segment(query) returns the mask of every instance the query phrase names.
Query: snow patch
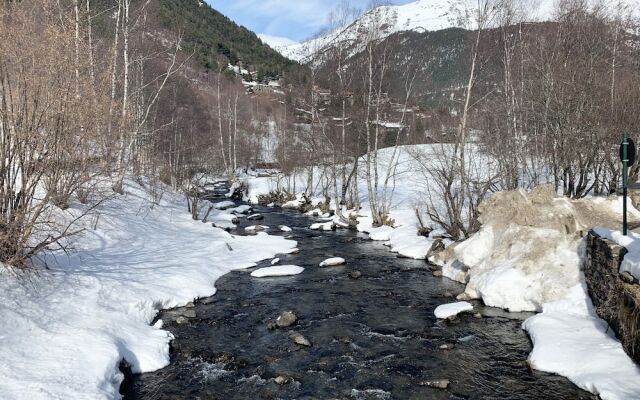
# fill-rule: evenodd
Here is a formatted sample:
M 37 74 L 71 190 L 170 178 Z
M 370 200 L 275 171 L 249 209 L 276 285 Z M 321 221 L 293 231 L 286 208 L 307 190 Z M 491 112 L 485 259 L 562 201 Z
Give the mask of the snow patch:
M 298 266 L 292 265 L 280 265 L 276 266 L 261 268 L 256 270 L 251 273 L 251 276 L 260 278 L 265 277 L 273 277 L 286 276 L 297 275 L 303 272 L 304 268 Z

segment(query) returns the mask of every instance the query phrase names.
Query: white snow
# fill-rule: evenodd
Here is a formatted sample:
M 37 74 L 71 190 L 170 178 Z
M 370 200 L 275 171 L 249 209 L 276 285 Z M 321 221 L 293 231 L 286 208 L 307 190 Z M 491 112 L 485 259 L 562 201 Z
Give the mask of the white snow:
M 292 200 L 287 202 L 282 205 L 282 208 L 289 209 L 299 209 L 303 204 L 304 203 L 300 200 L 295 199 L 297 200 Z
M 446 319 L 457 315 L 463 312 L 473 311 L 473 305 L 467 302 L 457 302 L 455 303 L 445 304 L 437 307 L 434 312 L 436 318 L 441 319 Z
M 620 343 L 613 335 L 606 323 L 595 315 L 591 302 L 586 295 L 586 287 L 582 283 L 572 288 L 567 298 L 556 302 L 544 304 L 544 312 L 526 320 L 523 325 L 530 335 L 535 346 L 529 357 L 529 364 L 535 369 L 565 376 L 578 386 L 600 396 L 604 400 L 640 399 L 640 369 L 625 353 Z
M 620 268 L 620 272 L 628 272 L 637 279 L 640 279 L 640 234 L 633 232 L 628 232 L 628 236 L 623 235 L 621 231 L 616 231 L 604 228 L 595 228 L 594 231 L 600 236 L 609 239 L 626 248 L 628 252 L 625 255 Z
M 335 226 L 333 222 L 334 221 L 331 221 L 327 222 L 315 223 L 310 226 L 310 229 L 314 230 L 329 231 L 333 230 Z
M 125 182 L 126 194 L 103 204 L 83 222 L 86 231 L 74 241 L 70 255 L 59 252 L 53 257 L 45 259 L 49 268 L 21 279 L 0 267 L 0 376 L 0 399 L 119 399 L 118 389 L 123 377 L 118 370 L 118 363 L 125 357 L 135 372 L 149 372 L 168 365 L 170 333 L 160 329 L 162 322 L 150 326 L 159 309 L 183 306 L 195 298 L 212 296 L 215 292 L 215 281 L 228 271 L 254 266 L 257 261 L 291 251 L 297 242 L 264 234 L 248 237 L 238 237 L 191 219 L 182 196 L 166 193 L 161 203 L 152 207 L 151 196 L 135 183 Z M 75 218 L 83 206 L 74 203 L 70 209 L 62 212 L 64 218 Z
M 332 257 L 334 258 L 329 258 L 325 260 L 319 264 L 320 267 L 335 266 L 342 265 L 346 263 L 345 259 L 340 257 Z
M 244 228 L 245 231 L 248 232 L 257 232 L 269 230 L 269 226 L 263 225 L 252 225 Z
M 232 201 L 222 201 L 213 204 L 213 207 L 218 210 L 225 210 L 231 208 L 235 206 L 235 203 Z
M 223 220 L 216 220 L 212 222 L 212 223 L 214 227 L 219 228 L 225 230 L 231 230 L 236 228 L 235 224 L 231 222 Z
M 251 273 L 251 276 L 260 278 L 265 277 L 273 277 L 286 276 L 297 275 L 303 272 L 304 268 L 294 265 L 280 265 L 276 266 L 261 268 L 256 270 Z
M 576 201 L 554 197 L 553 189 L 542 187 L 531 193 L 520 191 L 498 193 L 481 205 L 483 227 L 469 239 L 449 249 L 441 255 L 447 260 L 435 260 L 443 265 L 443 276 L 466 284 L 465 295 L 473 299 L 481 299 L 489 306 L 501 308 L 516 312 L 523 311 L 542 311 L 544 304 L 561 300 L 566 297 L 570 290 L 582 281 L 581 265 L 583 250 L 580 232 L 586 232 L 594 221 L 617 223 L 612 200 L 595 200 L 587 199 Z
M 281 230 L 279 231 L 286 232 L 290 232 L 293 230 L 289 227 L 284 225 L 280 225 L 278 228 Z

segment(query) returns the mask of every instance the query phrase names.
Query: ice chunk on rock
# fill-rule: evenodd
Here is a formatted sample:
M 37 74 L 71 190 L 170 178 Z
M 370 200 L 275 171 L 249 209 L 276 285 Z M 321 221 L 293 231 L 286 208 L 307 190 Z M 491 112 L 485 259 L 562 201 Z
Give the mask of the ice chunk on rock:
M 443 319 L 449 318 L 457 315 L 462 312 L 473 311 L 473 305 L 467 302 L 456 302 L 458 303 L 453 303 L 441 305 L 436 308 L 434 313 L 436 318 Z
M 338 257 L 335 257 L 327 259 L 319 264 L 320 267 L 336 266 L 345 264 L 346 263 L 345 259 Z
M 261 232 L 265 231 L 269 229 L 269 227 L 264 225 L 251 225 L 253 226 L 249 226 L 245 227 L 245 231 L 249 233 Z
M 328 222 L 324 223 L 315 223 L 311 225 L 310 229 L 313 230 L 330 231 L 335 229 L 335 225 L 332 220 Z
M 229 210 L 231 213 L 240 214 L 247 214 L 251 212 L 252 211 L 252 207 L 248 205 L 241 205 L 239 206 Z
M 276 266 L 261 268 L 252 272 L 251 276 L 260 278 L 263 277 L 268 277 L 287 276 L 301 274 L 304 270 L 304 268 L 298 266 L 292 265 L 280 265 Z

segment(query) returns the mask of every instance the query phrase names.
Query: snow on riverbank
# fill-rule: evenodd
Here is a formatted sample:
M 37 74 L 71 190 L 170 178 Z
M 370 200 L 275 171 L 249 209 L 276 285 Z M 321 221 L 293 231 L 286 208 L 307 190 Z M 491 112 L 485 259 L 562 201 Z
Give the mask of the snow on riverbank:
M 628 272 L 637 279 L 640 279 L 640 234 L 629 232 L 628 236 L 623 235 L 622 232 L 604 228 L 597 228 L 593 230 L 601 237 L 609 239 L 626 248 L 628 252 L 625 255 L 620 267 L 620 272 Z
M 523 325 L 530 335 L 535 346 L 529 357 L 529 364 L 535 369 L 565 376 L 582 389 L 598 394 L 602 400 L 624 400 L 640 398 L 640 370 L 624 351 L 622 345 L 613 335 L 606 322 L 597 317 L 590 300 L 586 294 L 586 285 L 582 283 L 573 287 L 567 297 L 559 301 L 545 304 L 543 312 L 526 320 Z
M 150 325 L 159 309 L 181 306 L 199 297 L 206 297 L 215 293 L 214 281 L 230 270 L 251 267 L 256 262 L 293 249 L 297 242 L 264 234 L 248 237 L 237 237 L 203 223 L 191 220 L 181 197 L 166 193 L 160 205 L 151 208 L 150 196 L 136 183 L 127 182 L 125 195 L 105 203 L 91 216 L 85 220 L 86 230 L 74 243 L 74 250 L 68 255 L 60 253 L 46 259 L 49 269 L 43 269 L 25 279 L 19 279 L 3 268 L 0 273 L 0 399 L 119 399 L 118 389 L 122 377 L 117 365 L 123 357 L 131 364 L 134 372 L 152 371 L 168 365 L 170 333 Z M 79 214 L 79 205 L 75 205 L 65 212 L 68 219 Z
M 443 266 L 443 275 L 466 284 L 464 298 L 482 299 L 485 304 L 514 311 L 536 311 L 542 313 L 528 319 L 523 325 L 532 338 L 534 349 L 529 358 L 533 368 L 566 376 L 579 387 L 600 395 L 605 400 L 640 398 L 640 370 L 626 354 L 618 340 L 609 332 L 606 322 L 597 317 L 588 295 L 581 265 L 584 250 L 582 234 L 595 225 L 618 226 L 620 216 L 618 199 L 588 199 L 576 201 L 556 197 L 552 187 L 542 187 L 530 193 L 519 191 L 499 193 L 483 204 L 481 211 L 482 229 L 466 241 L 449 248 L 437 259 Z M 637 218 L 638 210 L 632 210 L 632 217 Z

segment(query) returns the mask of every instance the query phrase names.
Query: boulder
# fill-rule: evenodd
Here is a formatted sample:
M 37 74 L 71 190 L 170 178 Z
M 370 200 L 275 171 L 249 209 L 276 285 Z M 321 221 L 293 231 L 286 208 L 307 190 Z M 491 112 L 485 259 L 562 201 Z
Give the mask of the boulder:
M 283 385 L 287 384 L 291 382 L 291 378 L 287 377 L 280 375 L 282 376 L 279 376 L 274 379 L 275 383 L 279 385 Z
M 450 384 L 450 381 L 446 379 L 438 379 L 434 380 L 431 380 L 420 382 L 419 386 L 425 386 L 440 389 L 447 389 Z
M 311 347 L 312 346 L 311 342 L 298 332 L 292 332 L 290 335 L 290 339 L 295 343 L 301 346 L 307 347 Z
M 277 326 L 281 328 L 289 327 L 293 325 L 297 322 L 297 316 L 291 311 L 286 311 L 282 313 L 281 313 L 279 317 L 275 321 Z

